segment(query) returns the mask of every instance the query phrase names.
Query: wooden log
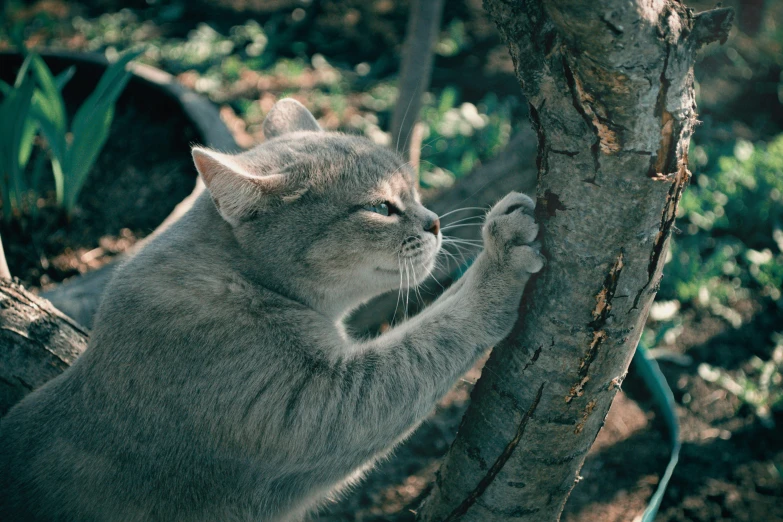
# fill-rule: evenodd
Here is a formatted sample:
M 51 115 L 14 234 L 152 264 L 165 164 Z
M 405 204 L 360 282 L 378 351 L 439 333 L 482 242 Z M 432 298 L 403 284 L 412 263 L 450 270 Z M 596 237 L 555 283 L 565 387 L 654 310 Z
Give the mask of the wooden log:
M 28 292 L 17 282 L 0 278 L 0 416 L 5 414 L 13 405 L 29 393 L 68 368 L 87 347 L 88 335 L 84 328 L 61 312 L 47 301 Z

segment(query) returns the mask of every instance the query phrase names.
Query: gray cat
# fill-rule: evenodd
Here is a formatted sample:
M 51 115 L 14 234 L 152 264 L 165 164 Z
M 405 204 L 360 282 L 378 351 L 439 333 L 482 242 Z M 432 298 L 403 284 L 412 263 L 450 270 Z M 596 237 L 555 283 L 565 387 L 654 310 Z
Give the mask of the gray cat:
M 533 202 L 522 194 L 510 193 L 489 212 L 483 230 L 485 249 L 462 279 L 420 314 L 372 340 L 353 340 L 341 324 L 347 312 L 376 295 L 423 279 L 433 268 L 442 241 L 438 217 L 421 205 L 410 169 L 397 155 L 360 137 L 322 131 L 310 113 L 297 102 L 285 99 L 276 105 L 263 125 L 268 141 L 237 156 L 194 147 L 194 161 L 208 189 L 187 215 L 120 268 L 106 292 L 88 349 L 68 371 L 25 398 L 0 422 L 0 521 L 299 521 L 354 481 L 420 424 L 456 380 L 492 345 L 510 333 L 526 281 L 544 265 L 534 241 L 538 228 L 532 216 Z

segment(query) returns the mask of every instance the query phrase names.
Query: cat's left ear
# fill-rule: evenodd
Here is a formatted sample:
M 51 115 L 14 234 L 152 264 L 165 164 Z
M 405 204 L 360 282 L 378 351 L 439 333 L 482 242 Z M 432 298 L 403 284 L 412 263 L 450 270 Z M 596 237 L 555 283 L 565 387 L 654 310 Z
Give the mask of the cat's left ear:
M 263 124 L 263 129 L 266 139 L 270 139 L 287 133 L 299 131 L 323 131 L 314 117 L 300 102 L 290 98 L 286 98 L 276 102 L 268 114 Z
M 235 225 L 250 214 L 265 207 L 269 197 L 284 194 L 288 186 L 288 178 L 283 174 L 258 175 L 248 170 L 248 166 L 243 162 L 241 156 L 227 154 L 200 147 L 193 147 L 192 152 L 193 160 L 221 216 L 230 224 Z

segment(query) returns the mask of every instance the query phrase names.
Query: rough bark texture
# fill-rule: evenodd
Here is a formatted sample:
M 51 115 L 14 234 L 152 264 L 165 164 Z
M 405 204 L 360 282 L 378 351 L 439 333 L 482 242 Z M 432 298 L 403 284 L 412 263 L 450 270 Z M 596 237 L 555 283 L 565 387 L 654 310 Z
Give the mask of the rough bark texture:
M 687 150 L 696 119 L 692 69 L 695 52 L 700 45 L 726 36 L 732 12 L 719 9 L 697 16 L 677 1 L 484 0 L 508 45 L 538 134 L 538 165 L 537 210 L 548 267 L 530 286 L 522 304 L 520 321 L 511 336 L 494 350 L 473 393 L 472 401 L 456 440 L 442 466 L 433 491 L 418 514 L 421 521 L 556 521 L 628 368 L 658 286 L 681 193 L 688 182 Z
M 10 407 L 34 389 L 60 374 L 87 348 L 87 333 L 82 327 L 60 312 L 47 301 L 28 293 L 21 285 L 3 278 L 0 282 L 0 416 L 4 415 Z

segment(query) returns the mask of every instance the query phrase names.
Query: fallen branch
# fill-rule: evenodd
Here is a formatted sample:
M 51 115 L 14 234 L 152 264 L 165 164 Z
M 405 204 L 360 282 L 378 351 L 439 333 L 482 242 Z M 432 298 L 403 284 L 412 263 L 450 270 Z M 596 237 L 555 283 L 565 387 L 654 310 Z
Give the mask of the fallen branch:
M 47 301 L 28 292 L 18 283 L 3 278 L 0 282 L 0 416 L 6 413 L 10 407 L 30 392 L 61 373 L 86 349 L 88 336 L 85 329 L 58 310 Z

